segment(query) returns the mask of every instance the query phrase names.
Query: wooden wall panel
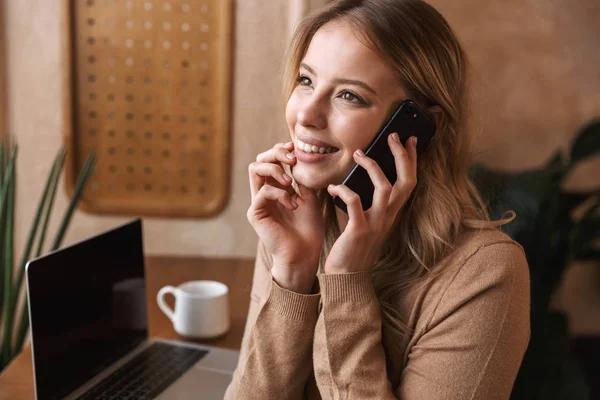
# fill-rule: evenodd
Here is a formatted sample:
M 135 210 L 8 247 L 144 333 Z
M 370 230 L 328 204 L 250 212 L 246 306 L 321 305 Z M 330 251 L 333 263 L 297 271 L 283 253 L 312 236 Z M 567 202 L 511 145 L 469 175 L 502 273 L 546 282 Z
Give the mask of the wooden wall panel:
M 69 150 L 66 185 L 69 192 L 73 191 L 78 172 L 82 167 L 88 154 L 94 149 L 97 154 L 97 164 L 82 198 L 82 208 L 93 213 L 180 217 L 205 217 L 214 215 L 223 209 L 229 192 L 231 106 L 230 102 L 231 0 L 177 0 L 163 3 L 144 0 L 129 0 L 124 2 L 92 0 L 83 1 L 65 0 L 65 10 L 69 11 L 65 32 L 68 37 L 64 49 L 66 93 L 70 95 L 65 105 L 66 144 Z

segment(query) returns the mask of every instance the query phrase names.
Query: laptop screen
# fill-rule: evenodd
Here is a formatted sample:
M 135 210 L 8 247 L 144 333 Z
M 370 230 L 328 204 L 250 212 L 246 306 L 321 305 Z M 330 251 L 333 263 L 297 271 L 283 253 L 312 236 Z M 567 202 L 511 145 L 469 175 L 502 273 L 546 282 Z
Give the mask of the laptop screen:
M 146 319 L 146 302 L 141 221 L 139 219 L 120 227 L 32 261 L 27 266 L 27 277 L 37 398 L 41 400 L 62 398 L 147 338 Z

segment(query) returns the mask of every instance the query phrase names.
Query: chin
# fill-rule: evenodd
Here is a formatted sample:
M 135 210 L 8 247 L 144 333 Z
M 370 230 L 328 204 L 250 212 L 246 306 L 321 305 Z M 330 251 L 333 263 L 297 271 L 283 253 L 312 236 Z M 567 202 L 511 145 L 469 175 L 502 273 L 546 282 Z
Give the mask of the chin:
M 327 188 L 329 184 L 333 183 L 332 177 L 325 176 L 321 174 L 307 170 L 306 168 L 298 167 L 293 169 L 292 174 L 293 178 L 297 183 L 314 190 L 318 189 Z

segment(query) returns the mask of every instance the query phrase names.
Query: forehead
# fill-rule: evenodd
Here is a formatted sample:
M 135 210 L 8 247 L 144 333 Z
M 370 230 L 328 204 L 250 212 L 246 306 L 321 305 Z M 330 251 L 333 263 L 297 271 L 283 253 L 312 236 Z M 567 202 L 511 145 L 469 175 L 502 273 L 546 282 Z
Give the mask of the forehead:
M 347 22 L 333 21 L 326 24 L 315 33 L 312 39 L 303 61 L 314 69 L 320 79 L 356 79 L 365 82 L 379 93 L 384 92 L 386 88 L 397 90 L 400 86 L 394 71 L 375 51 L 370 48 L 361 40 L 359 35 Z

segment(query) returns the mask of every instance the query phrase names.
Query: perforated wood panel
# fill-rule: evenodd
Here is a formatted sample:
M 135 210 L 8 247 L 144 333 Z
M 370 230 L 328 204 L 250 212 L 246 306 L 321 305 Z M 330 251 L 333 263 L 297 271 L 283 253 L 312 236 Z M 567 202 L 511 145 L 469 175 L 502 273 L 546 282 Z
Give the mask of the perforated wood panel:
M 229 159 L 230 28 L 231 12 L 230 0 L 77 0 L 68 2 L 66 8 L 66 78 L 67 94 L 66 139 L 69 150 L 66 183 L 68 191 L 72 191 L 79 170 L 92 148 L 97 150 L 97 165 L 82 199 L 84 209 L 92 212 L 168 216 L 207 216 L 218 212 L 224 205 L 228 193 Z

